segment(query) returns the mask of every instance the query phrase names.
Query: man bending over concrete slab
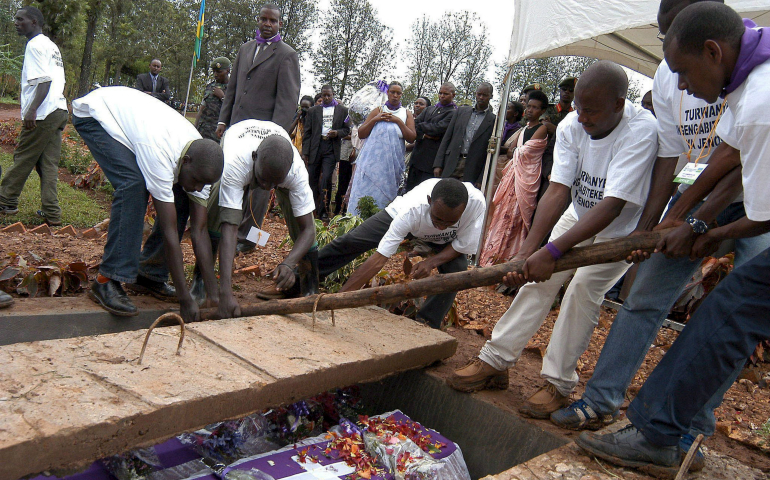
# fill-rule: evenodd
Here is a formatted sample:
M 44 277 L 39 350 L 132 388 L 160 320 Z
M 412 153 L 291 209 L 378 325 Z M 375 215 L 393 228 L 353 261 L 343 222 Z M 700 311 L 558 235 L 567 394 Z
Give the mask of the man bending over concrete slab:
M 579 377 L 575 371 L 578 360 L 587 347 L 598 319 L 603 296 L 631 266 L 624 261 L 595 265 L 554 273 L 555 261 L 572 247 L 588 245 L 626 236 L 636 227 L 648 194 L 651 174 L 657 151 L 656 121 L 652 114 L 626 100 L 628 80 L 620 65 L 600 60 L 582 74 L 575 88 L 576 111 L 569 114 L 557 127 L 553 166 L 548 189 L 540 202 L 531 230 L 514 260 L 525 260 L 523 274 L 508 274 L 504 280 L 510 286 L 522 286 L 507 312 L 501 317 L 479 355 L 448 379 L 449 386 L 467 392 L 488 388 L 508 388 L 508 367 L 515 364 L 529 340 L 542 325 L 560 288 L 575 273 L 565 294 L 543 363 L 541 375 L 547 381 L 521 408 L 521 413 L 536 418 L 548 418 L 550 413 L 566 405 Z M 541 249 L 542 241 L 552 229 L 549 243 Z
M 89 296 L 112 314 L 123 316 L 137 316 L 137 309 L 119 283 L 128 282 L 130 288 L 162 298 L 178 298 L 185 323 L 199 319 L 199 311 L 186 286 L 182 253 L 179 243 L 189 217 L 191 221 L 191 234 L 194 253 L 204 267 L 203 276 L 207 290 L 214 299 L 217 288 L 206 225 L 207 215 L 204 187 L 219 180 L 223 167 L 223 154 L 216 142 L 202 138 L 192 124 L 170 107 L 144 93 L 125 87 L 104 87 L 73 101 L 73 124 L 114 188 L 111 217 L 104 253 L 97 278 L 91 285 Z M 142 236 L 149 192 L 152 196 L 157 215 L 153 230 L 142 249 Z M 167 285 L 169 269 L 176 288 Z
M 318 294 L 318 252 L 315 240 L 315 226 L 312 213 L 316 207 L 304 162 L 284 129 L 271 121 L 244 120 L 230 127 L 223 138 L 225 164 L 221 182 L 213 187 L 209 201 L 209 230 L 213 237 L 221 235 L 220 268 L 219 315 L 223 319 L 240 315 L 240 308 L 232 292 L 232 272 L 237 240 L 238 226 L 242 222 L 244 189 L 248 187 L 269 191 L 274 189 L 294 245 L 290 253 L 270 274 L 276 285 L 269 293 L 274 297 Z M 261 227 L 265 212 L 264 208 L 253 221 L 257 226 Z M 251 237 L 256 244 L 260 244 L 258 237 L 265 233 L 253 228 L 255 236 Z M 246 205 L 247 211 L 254 211 Z
M 427 277 L 435 267 L 441 273 L 461 272 L 467 269 L 467 255 L 476 252 L 484 218 L 485 202 L 484 195 L 470 183 L 464 183 L 452 178 L 426 180 L 403 196 L 397 198 L 385 209 L 379 212 L 348 233 L 334 240 L 319 252 L 320 275 L 324 277 L 343 267 L 368 250 L 377 248 L 376 252 L 359 267 L 342 287 L 340 292 L 357 290 L 367 283 L 386 263 L 407 236 L 424 240 L 436 254 L 417 264 L 412 271 L 412 278 L 417 279 Z M 456 294 L 452 292 L 429 297 L 417 314 L 418 319 L 438 329 L 453 303 Z

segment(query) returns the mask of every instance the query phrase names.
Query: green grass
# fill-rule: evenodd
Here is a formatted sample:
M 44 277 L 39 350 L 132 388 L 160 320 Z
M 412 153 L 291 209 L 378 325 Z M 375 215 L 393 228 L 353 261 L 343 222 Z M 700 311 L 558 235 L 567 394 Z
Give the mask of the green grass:
M 17 105 L 19 104 L 19 100 L 9 96 L 3 96 L 1 97 L 0 98 L 0 103 L 7 104 L 13 104 Z
M 99 205 L 82 191 L 77 190 L 66 184 L 59 181 L 58 185 L 59 203 L 62 209 L 62 219 L 63 225 L 71 224 L 77 228 L 88 228 L 110 216 L 108 211 Z M 11 224 L 20 221 L 28 226 L 34 226 L 43 223 L 43 219 L 37 215 L 36 211 L 40 208 L 40 184 L 38 174 L 33 171 L 26 182 L 19 201 L 19 214 L 7 216 L 0 216 L 0 224 Z M 4 174 L 13 162 L 12 154 L 0 153 L 0 163 Z

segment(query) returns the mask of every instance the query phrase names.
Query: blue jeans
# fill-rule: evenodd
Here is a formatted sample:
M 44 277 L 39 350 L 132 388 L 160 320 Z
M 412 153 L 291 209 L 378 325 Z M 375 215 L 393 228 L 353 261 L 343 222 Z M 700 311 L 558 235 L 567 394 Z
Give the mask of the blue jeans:
M 680 336 L 653 372 L 628 409 L 628 417 L 650 442 L 659 445 L 677 445 L 680 436 L 686 432 L 696 417 L 715 396 L 736 369 L 741 367 L 760 341 L 770 337 L 770 322 L 767 315 L 770 305 L 770 248 L 729 274 L 702 303 Z
M 685 287 L 701 264 L 701 259 L 692 261 L 687 257 L 671 259 L 661 254 L 653 254 L 650 259 L 640 264 L 637 275 L 628 297 L 619 311 L 607 338 L 593 374 L 586 386 L 583 400 L 597 412 L 610 413 L 618 409 L 624 399 L 625 392 L 644 359 L 662 324 Z M 741 370 L 737 367 L 733 374 L 716 394 L 693 419 L 692 432 L 709 436 L 714 434 L 715 424 L 713 410 L 721 404 L 722 397 L 738 376 Z M 735 266 L 742 265 L 770 246 L 770 233 L 759 236 L 735 241 Z M 741 201 L 728 206 L 717 218 L 718 224 L 723 225 L 733 222 L 746 215 Z M 680 198 L 678 192 L 671 201 L 669 207 Z
M 139 274 L 144 277 L 159 282 L 168 282 L 169 272 L 165 259 L 165 254 L 163 233 L 161 229 L 158 221 L 156 221 L 150 235 L 147 239 L 142 250 L 139 263 Z M 178 237 L 181 242 L 190 214 L 190 201 L 188 195 L 178 183 L 173 186 L 174 201 L 176 213 Z
M 93 156 L 104 172 L 114 189 L 108 234 L 100 269 L 102 275 L 113 280 L 130 283 L 135 282 L 138 272 L 140 251 L 142 244 L 144 221 L 148 198 L 145 180 L 140 170 L 134 153 L 107 133 L 96 119 L 73 116 L 72 123 L 89 148 Z

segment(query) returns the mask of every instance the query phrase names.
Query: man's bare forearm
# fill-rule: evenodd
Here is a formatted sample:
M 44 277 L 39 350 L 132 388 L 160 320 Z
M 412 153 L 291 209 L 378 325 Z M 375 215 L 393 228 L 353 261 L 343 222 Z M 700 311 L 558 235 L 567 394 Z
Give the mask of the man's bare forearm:
M 637 231 L 648 231 L 655 227 L 659 222 L 663 212 L 671 197 L 671 193 L 673 190 L 673 184 L 674 172 L 678 161 L 677 157 L 658 157 L 654 165 L 649 193 L 644 209 L 636 228 Z

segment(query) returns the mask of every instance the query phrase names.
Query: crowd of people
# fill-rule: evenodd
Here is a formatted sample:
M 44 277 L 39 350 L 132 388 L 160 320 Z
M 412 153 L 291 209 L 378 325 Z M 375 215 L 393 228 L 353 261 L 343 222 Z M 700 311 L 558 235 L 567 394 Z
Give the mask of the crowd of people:
M 88 294 L 109 312 L 125 317 L 138 313 L 123 287 L 179 302 L 185 322 L 198 319 L 200 306 L 215 306 L 223 319 L 240 315 L 232 278 L 234 258 L 263 242 L 262 224 L 273 197 L 278 202 L 294 247 L 269 275 L 275 285 L 258 296 L 272 298 L 318 294 L 320 280 L 370 250 L 377 249 L 344 283 L 341 292 L 363 288 L 408 237 L 423 260 L 414 267 L 411 278 L 466 270 L 483 237 L 480 265 L 523 260 L 523 272 L 508 274 L 500 281 L 517 294 L 477 357 L 451 375 L 448 385 L 463 392 L 508 388 L 508 372 L 545 319 L 559 290 L 569 281 L 542 365 L 543 386 L 520 408 L 522 413 L 569 429 L 596 430 L 616 421 L 626 391 L 665 317 L 704 257 L 715 252 L 724 239 L 735 239 L 735 270 L 711 293 L 629 407 L 630 426 L 612 434 L 582 433 L 577 444 L 598 456 L 623 465 L 675 472 L 696 434 L 713 435 L 714 411 L 756 344 L 770 335 L 763 313 L 769 306 L 770 198 L 762 192 L 770 171 L 763 97 L 769 100 L 770 35 L 717 0 L 663 0 L 657 15 L 665 56 L 640 107 L 627 100 L 628 80 L 623 68 L 610 61 L 597 61 L 578 77 L 560 81 L 558 102 L 551 104 L 539 84 L 529 85 L 506 109 L 497 171 L 487 170 L 487 150 L 497 119 L 489 105 L 494 93 L 491 83 L 479 83 L 473 105 L 457 107 L 452 83 L 441 84 L 436 104 L 421 96 L 410 109 L 402 103 L 403 85 L 390 82 L 386 100 L 356 126 L 328 84 L 314 97 L 300 97 L 298 54 L 280 39 L 280 7 L 268 3 L 259 12 L 257 38 L 242 45 L 234 61 L 217 57 L 194 125 L 162 102 L 169 91 L 157 59 L 134 87 L 100 88 L 72 102 L 72 122 L 115 189 L 104 257 Z M 28 38 L 22 77 L 22 131 L 12 167 L 0 182 L 0 214 L 15 215 L 21 188 L 34 167 L 41 174 L 41 215 L 49 225 L 61 224 L 55 184 L 62 130 L 67 120 L 60 50 L 41 33 L 42 13 L 28 6 L 15 14 L 17 31 Z M 623 277 L 633 261 L 641 263 L 630 293 L 619 312 L 582 399 L 569 402 L 578 379 L 575 367 L 591 338 L 605 294 Z M 627 260 L 555 272 L 555 263 L 569 249 L 669 227 L 653 254 L 634 251 Z M 361 198 L 370 197 L 381 211 L 319 250 L 314 221 L 344 212 L 357 213 Z M 416 314 L 417 320 L 439 329 L 455 298 L 454 291 L 429 297 Z M 189 222 L 196 262 L 193 283 L 188 289 L 179 241 Z M 152 232 L 142 246 L 143 217 L 150 194 L 158 214 Z M 489 209 L 480 188 L 485 181 L 494 184 Z M 691 468 L 703 468 L 701 451 Z M 9 306 L 8 296 L 0 292 L 0 306 Z M 213 272 L 218 257 L 220 277 Z

